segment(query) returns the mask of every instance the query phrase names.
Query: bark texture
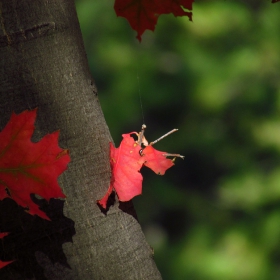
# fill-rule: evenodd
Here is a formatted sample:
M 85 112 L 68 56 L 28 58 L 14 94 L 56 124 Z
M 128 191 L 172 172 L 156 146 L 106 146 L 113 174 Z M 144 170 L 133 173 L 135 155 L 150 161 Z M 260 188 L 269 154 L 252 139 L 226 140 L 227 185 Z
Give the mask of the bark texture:
M 98 101 L 97 91 L 90 74 L 77 18 L 74 0 L 0 0 L 0 129 L 4 128 L 13 110 L 17 113 L 38 107 L 38 114 L 33 141 L 38 141 L 46 134 L 60 129 L 60 147 L 70 149 L 71 162 L 66 172 L 58 179 L 67 197 L 66 201 L 52 200 L 48 203 L 34 198 L 52 219 L 51 223 L 27 214 L 10 199 L 6 199 L 0 202 L 0 231 L 9 231 L 10 235 L 4 238 L 0 250 L 0 259 L 5 260 L 15 259 L 14 263 L 0 270 L 0 279 L 103 279 L 107 280 L 114 279 L 162 279 L 152 258 L 152 252 L 133 213 L 132 203 L 123 203 L 120 208 L 117 201 L 106 214 L 102 213 L 96 204 L 96 200 L 102 197 L 108 188 L 110 179 L 109 152 L 109 143 L 111 137 Z

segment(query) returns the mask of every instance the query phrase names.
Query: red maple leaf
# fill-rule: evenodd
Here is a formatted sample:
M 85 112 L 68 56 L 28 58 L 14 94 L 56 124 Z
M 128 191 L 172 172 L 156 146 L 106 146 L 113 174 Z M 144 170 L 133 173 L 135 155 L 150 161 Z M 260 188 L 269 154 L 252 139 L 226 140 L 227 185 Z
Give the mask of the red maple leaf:
M 141 42 L 141 37 L 145 30 L 148 29 L 153 31 L 157 22 L 158 18 L 161 14 L 166 14 L 173 13 L 174 16 L 188 16 L 191 21 L 192 19 L 192 12 L 186 12 L 184 9 L 192 10 L 192 4 L 195 0 L 116 0 L 114 6 L 117 15 L 126 18 L 129 22 L 132 28 L 138 33 L 136 38 Z
M 4 262 L 0 260 L 0 269 L 13 262 L 14 261 L 4 261 Z
M 59 131 L 44 136 L 39 142 L 35 143 L 31 142 L 31 137 L 34 131 L 34 126 L 37 110 L 25 111 L 18 115 L 13 113 L 9 122 L 0 133 L 0 200 L 6 198 L 10 198 L 17 202 L 20 206 L 24 207 L 32 215 L 37 215 L 45 219 L 49 220 L 46 214 L 39 209 L 38 205 L 31 200 L 30 194 L 36 194 L 47 200 L 51 198 L 65 198 L 57 182 L 58 176 L 66 169 L 70 159 L 68 150 L 61 149 L 58 145 L 58 141 Z
M 150 145 L 148 145 L 148 146 L 144 148 L 141 154 L 142 158 L 141 156 L 140 162 L 143 162 L 144 165 L 152 170 L 157 174 L 160 175 L 164 175 L 166 170 L 173 166 L 174 162 L 166 157 L 167 153 L 165 152 L 159 151 L 155 149 Z
M 153 170 L 157 175 L 163 175 L 167 169 L 174 165 L 173 161 L 165 157 L 168 156 L 178 156 L 183 157 L 179 155 L 174 155 L 154 149 L 151 145 L 147 145 L 143 150 L 140 144 L 147 142 L 143 135 L 146 126 L 144 126 L 139 134 L 135 132 L 132 132 L 127 134 L 123 134 L 123 139 L 120 144 L 119 148 L 115 148 L 110 142 L 110 160 L 112 175 L 109 188 L 103 198 L 97 201 L 103 208 L 106 208 L 108 198 L 114 189 L 116 192 L 120 201 L 129 201 L 135 196 L 142 194 L 142 184 L 143 178 L 140 172 L 141 167 L 144 165 Z M 138 141 L 135 141 L 131 135 L 135 133 L 138 137 Z
M 8 235 L 10 233 L 6 232 L 2 232 L 4 233 L 0 233 L 0 239 L 1 239 Z
M 128 201 L 137 195 L 141 194 L 142 190 L 142 183 L 143 177 L 139 171 L 143 164 L 138 161 L 141 157 L 139 152 L 141 148 L 130 135 L 133 134 L 137 134 L 135 131 L 130 133 L 122 135 L 123 139 L 120 144 L 119 148 L 115 148 L 111 142 L 110 145 L 110 161 L 112 173 L 111 181 L 110 186 L 107 192 L 104 197 L 97 202 L 104 208 L 106 208 L 106 204 L 109 196 L 114 188 L 118 195 L 119 201 Z
M 0 269 L 13 262 L 14 261 L 6 261 L 4 262 L 0 260 Z M 9 234 L 10 233 L 4 232 L 6 233 L 0 233 L 0 239 L 3 238 Z

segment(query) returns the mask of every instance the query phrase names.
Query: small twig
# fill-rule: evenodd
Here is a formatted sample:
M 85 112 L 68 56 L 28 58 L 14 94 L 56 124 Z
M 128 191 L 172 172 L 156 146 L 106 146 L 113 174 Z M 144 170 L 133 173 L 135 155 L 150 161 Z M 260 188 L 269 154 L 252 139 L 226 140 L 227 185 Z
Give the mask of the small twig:
M 185 156 L 183 156 L 179 154 L 163 154 L 163 156 L 167 157 L 171 156 L 169 157 L 175 157 L 171 160 L 174 161 L 175 161 L 176 157 L 180 157 L 180 158 L 184 159 Z
M 158 142 L 169 135 L 177 131 L 178 131 L 178 129 L 174 129 L 170 131 L 162 136 L 156 140 L 150 143 L 149 145 L 152 145 Z

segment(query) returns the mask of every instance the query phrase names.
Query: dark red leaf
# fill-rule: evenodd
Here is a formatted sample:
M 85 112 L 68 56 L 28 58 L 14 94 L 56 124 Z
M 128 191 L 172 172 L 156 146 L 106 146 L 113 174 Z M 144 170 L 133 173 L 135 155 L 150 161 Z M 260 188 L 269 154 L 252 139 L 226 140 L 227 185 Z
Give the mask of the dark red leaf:
M 174 16 L 188 16 L 191 21 L 192 19 L 192 13 L 184 10 L 185 9 L 192 10 L 192 4 L 195 0 L 115 0 L 114 8 L 118 17 L 119 16 L 126 18 L 129 22 L 131 26 L 137 33 L 137 39 L 141 42 L 141 37 L 145 30 L 149 29 L 153 31 L 157 22 L 158 18 L 161 14 L 166 14 L 173 13 Z
M 12 198 L 21 206 L 28 209 L 28 212 L 32 215 L 37 215 L 45 219 L 49 219 L 45 213 L 39 209 L 38 205 L 31 200 L 30 194 L 36 194 L 47 200 L 51 198 L 63 198 L 65 197 L 60 188 L 57 181 L 58 176 L 66 169 L 70 159 L 68 151 L 61 149 L 58 145 L 59 131 L 44 136 L 38 143 L 31 142 L 31 137 L 34 131 L 34 124 L 36 116 L 36 110 L 31 111 L 25 111 L 18 115 L 13 113 L 10 120 L 4 129 L 0 133 L 0 200 L 7 198 Z
M 13 262 L 14 261 L 8 261 L 4 262 L 0 260 L 0 269 L 4 267 Z
M 14 261 L 6 261 L 4 262 L 0 260 L 0 269 L 13 262 Z M 4 232 L 6 233 L 0 233 L 0 239 L 3 238 L 9 234 L 10 233 Z

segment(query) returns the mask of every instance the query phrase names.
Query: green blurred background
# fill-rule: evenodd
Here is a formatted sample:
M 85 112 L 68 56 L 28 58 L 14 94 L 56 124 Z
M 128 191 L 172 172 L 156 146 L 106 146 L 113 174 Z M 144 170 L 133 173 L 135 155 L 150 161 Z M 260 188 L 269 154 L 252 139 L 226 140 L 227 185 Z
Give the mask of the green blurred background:
M 143 120 L 139 95 L 141 95 L 144 118 L 147 127 L 146 136 L 150 142 L 173 128 L 179 128 L 178 132 L 155 145 L 157 149 L 185 155 L 185 160 L 177 159 L 176 166 L 166 172 L 166 176 L 158 176 L 144 167 L 143 195 L 134 199 L 140 223 L 149 242 L 155 251 L 155 260 L 165 280 L 253 280 L 280 279 L 280 39 L 280 3 L 272 4 L 269 0 L 233 1 L 198 1 L 193 6 L 193 22 L 189 22 L 188 18 L 176 18 L 172 15 L 164 15 L 160 17 L 154 33 L 145 31 L 140 45 L 135 38 L 136 34 L 125 19 L 116 17 L 113 7 L 114 0 L 75 0 L 91 71 L 97 85 L 104 114 L 116 145 L 120 143 L 122 133 L 140 130 Z

